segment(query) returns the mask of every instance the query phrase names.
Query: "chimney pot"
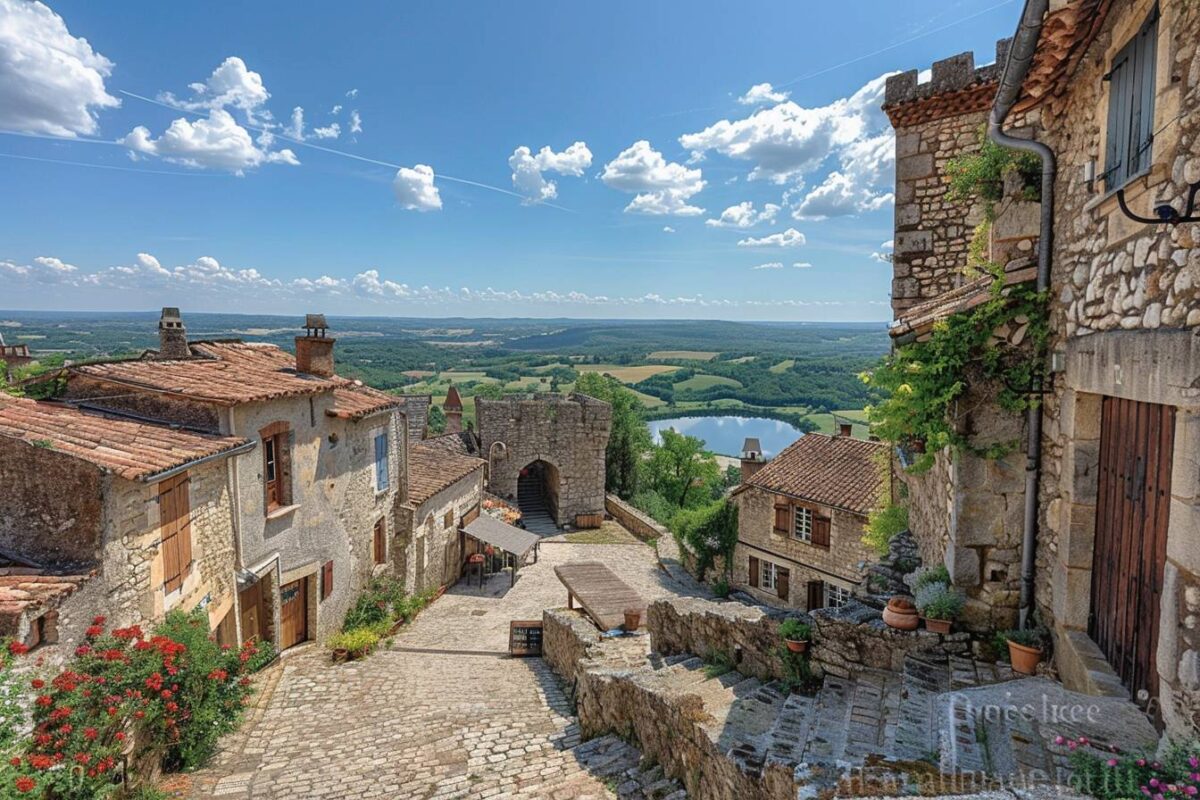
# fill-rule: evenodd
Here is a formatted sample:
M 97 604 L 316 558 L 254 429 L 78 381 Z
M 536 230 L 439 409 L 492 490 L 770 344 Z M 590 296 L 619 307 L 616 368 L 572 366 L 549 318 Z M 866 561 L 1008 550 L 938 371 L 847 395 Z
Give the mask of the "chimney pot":
M 334 376 L 334 362 L 333 349 L 336 340 L 327 336 L 328 327 L 323 314 L 307 314 L 305 320 L 306 335 L 295 337 L 296 357 L 296 368 L 299 372 L 327 378 Z
M 848 423 L 839 423 L 839 435 L 843 437 L 848 437 L 852 436 L 852 424 Z
M 186 359 L 191 356 L 184 324 L 178 307 L 162 307 L 158 328 L 159 329 L 160 345 L 157 358 L 171 360 Z

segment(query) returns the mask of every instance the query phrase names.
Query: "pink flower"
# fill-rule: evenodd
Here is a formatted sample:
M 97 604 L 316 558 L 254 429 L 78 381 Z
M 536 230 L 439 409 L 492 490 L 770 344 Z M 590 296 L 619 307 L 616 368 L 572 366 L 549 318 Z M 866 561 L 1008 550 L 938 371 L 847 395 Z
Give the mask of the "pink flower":
M 1063 745 L 1065 742 L 1065 738 L 1061 735 L 1055 736 L 1054 743 L 1057 745 Z
M 1118 764 L 1118 760 L 1114 758 L 1110 758 L 1107 762 L 1108 767 L 1116 767 Z
M 1068 746 L 1069 750 L 1073 751 L 1077 749 L 1077 743 L 1073 740 L 1068 742 Z

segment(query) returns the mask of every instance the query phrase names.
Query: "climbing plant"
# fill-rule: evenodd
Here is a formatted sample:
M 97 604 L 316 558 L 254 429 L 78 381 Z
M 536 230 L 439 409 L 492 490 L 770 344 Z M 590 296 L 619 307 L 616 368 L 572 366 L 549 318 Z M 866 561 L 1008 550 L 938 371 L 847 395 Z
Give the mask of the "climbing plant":
M 980 201 L 983 207 L 984 219 L 989 222 L 995 219 L 995 206 L 1004 197 L 1004 180 L 1007 175 L 1015 173 L 1021 181 L 1021 199 L 1035 201 L 1040 199 L 1040 160 L 1034 153 L 1002 147 L 986 137 L 986 129 L 981 128 L 979 134 L 980 146 L 977 151 L 947 161 L 945 172 L 949 182 L 948 198 L 953 201 Z

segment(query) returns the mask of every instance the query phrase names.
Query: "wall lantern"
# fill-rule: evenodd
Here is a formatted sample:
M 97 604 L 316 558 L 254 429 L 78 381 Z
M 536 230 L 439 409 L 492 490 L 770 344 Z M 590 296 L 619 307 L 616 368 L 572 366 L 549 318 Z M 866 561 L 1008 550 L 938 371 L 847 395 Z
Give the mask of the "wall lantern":
M 1191 184 L 1186 203 L 1186 209 L 1182 214 L 1169 203 L 1165 202 L 1154 205 L 1154 217 L 1143 217 L 1132 212 L 1127 205 L 1123 188 L 1117 191 L 1117 197 L 1120 209 L 1127 217 L 1143 224 L 1156 225 L 1177 225 L 1183 223 L 1200 222 L 1200 215 L 1195 214 L 1197 196 L 1200 192 L 1200 182 Z

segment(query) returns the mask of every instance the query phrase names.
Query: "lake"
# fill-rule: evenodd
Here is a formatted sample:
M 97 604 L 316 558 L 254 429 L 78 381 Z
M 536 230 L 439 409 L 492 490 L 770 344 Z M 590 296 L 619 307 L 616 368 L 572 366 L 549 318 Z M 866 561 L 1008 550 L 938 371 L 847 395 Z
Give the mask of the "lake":
M 798 439 L 803 432 L 788 423 L 773 419 L 757 417 L 717 416 L 707 416 L 654 420 L 647 423 L 655 442 L 660 442 L 660 430 L 672 429 L 678 433 L 694 436 L 703 440 L 708 448 L 715 453 L 734 456 L 739 456 L 745 437 L 755 437 L 759 439 L 765 455 L 770 458 Z

